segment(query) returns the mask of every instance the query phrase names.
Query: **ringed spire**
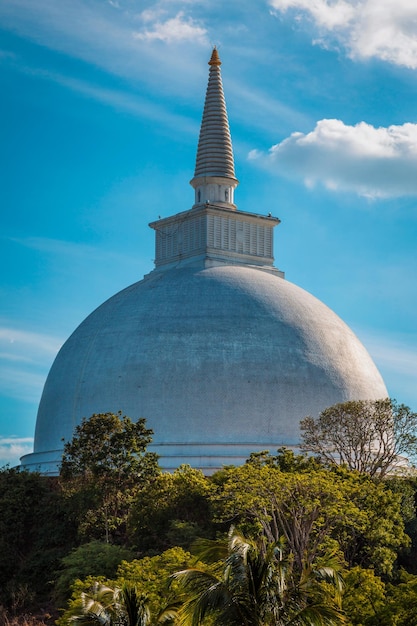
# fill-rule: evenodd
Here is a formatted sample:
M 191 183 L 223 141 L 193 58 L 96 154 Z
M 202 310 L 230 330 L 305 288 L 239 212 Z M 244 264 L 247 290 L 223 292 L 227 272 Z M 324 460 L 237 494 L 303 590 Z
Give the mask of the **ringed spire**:
M 234 161 L 232 143 L 220 69 L 221 63 L 217 48 L 214 46 L 209 63 L 210 69 L 198 145 L 194 178 L 189 182 L 195 188 L 195 205 L 207 203 L 219 204 L 230 209 L 236 209 L 233 200 L 233 194 L 238 182 L 235 176 Z

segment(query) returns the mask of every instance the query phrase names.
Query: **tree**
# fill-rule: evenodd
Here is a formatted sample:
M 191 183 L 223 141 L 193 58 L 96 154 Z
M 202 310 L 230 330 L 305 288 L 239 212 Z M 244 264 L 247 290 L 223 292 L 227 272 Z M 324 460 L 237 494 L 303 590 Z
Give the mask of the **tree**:
M 83 592 L 80 596 L 78 603 L 74 604 L 71 611 L 61 623 L 70 626 L 147 626 L 150 621 L 150 614 L 147 604 L 147 597 L 141 594 L 135 585 L 126 583 L 120 588 L 112 588 L 100 583 L 95 583 L 89 593 Z
M 399 549 L 409 544 L 409 539 L 404 531 L 404 522 L 401 512 L 401 495 L 390 490 L 388 481 L 375 481 L 365 474 L 349 471 L 345 467 L 335 466 L 329 470 L 321 466 L 309 471 L 282 472 L 278 467 L 249 463 L 240 467 L 225 469 L 213 475 L 212 480 L 218 486 L 215 494 L 211 496 L 214 521 L 225 524 L 239 524 L 246 534 L 267 533 L 272 541 L 284 535 L 295 558 L 301 562 L 306 552 L 313 558 L 324 554 L 331 545 L 337 544 L 342 551 L 349 566 L 374 567 L 378 574 L 391 574 Z
M 76 529 L 69 516 L 67 504 L 61 493 L 56 478 L 43 476 L 35 472 L 22 471 L 18 468 L 7 468 L 0 469 L 0 605 L 17 610 L 42 603 L 47 603 L 50 592 L 51 573 L 57 569 L 61 559 L 74 546 L 76 539 Z
M 190 544 L 199 536 L 210 536 L 211 514 L 209 496 L 214 490 L 213 484 L 200 471 L 194 469 L 187 465 L 182 465 L 172 473 L 161 473 L 152 482 L 148 482 L 137 494 L 131 508 L 128 525 L 129 540 L 140 550 L 153 554 L 157 551 L 162 551 L 174 546 L 189 548 Z
M 173 574 L 180 570 L 192 567 L 206 568 L 204 563 L 196 563 L 196 557 L 179 547 L 175 547 L 167 550 L 161 554 L 151 557 L 146 557 L 128 562 L 122 562 L 119 566 L 117 574 L 116 585 L 121 586 L 126 581 L 131 582 L 138 586 L 147 595 L 149 602 L 149 606 L 152 615 L 159 615 L 164 613 L 164 609 L 170 605 L 175 605 L 177 588 L 175 583 L 168 586 L 168 582 Z
M 303 450 L 318 455 L 330 463 L 346 464 L 349 469 L 356 470 L 381 478 L 398 467 L 405 464 L 404 455 L 412 457 L 417 454 L 417 415 L 404 405 L 400 405 L 390 398 L 373 401 L 353 401 L 337 404 L 324 410 L 316 419 L 309 416 L 300 421 Z
M 266 466 L 278 469 L 284 472 L 309 472 L 315 470 L 324 469 L 318 458 L 302 454 L 295 454 L 293 450 L 285 447 L 282 447 L 277 450 L 277 454 L 273 455 L 267 450 L 251 453 L 245 463 L 259 467 Z
M 363 569 L 359 567 L 354 567 L 345 573 L 344 577 L 345 587 L 342 606 L 349 619 L 349 623 L 353 626 L 382 626 L 383 622 L 381 617 L 387 602 L 384 582 L 375 573 L 373 569 Z M 388 622 L 391 624 L 395 622 Z
M 76 427 L 73 439 L 65 444 L 60 471 L 61 484 L 66 494 L 71 497 L 78 512 L 80 534 L 85 539 L 104 539 L 122 542 L 126 541 L 125 532 L 125 524 L 130 503 L 137 490 L 159 473 L 158 458 L 156 454 L 147 451 L 147 446 L 152 440 L 153 431 L 146 428 L 146 420 L 142 418 L 135 422 L 120 413 L 116 414 L 108 413 L 94 415 Z
M 168 580 L 176 571 L 196 565 L 196 558 L 179 547 L 170 549 L 159 555 L 130 561 L 123 561 L 119 564 L 115 578 L 108 579 L 104 577 L 105 572 L 104 568 L 95 571 L 94 576 L 89 576 L 82 580 L 76 580 L 72 586 L 72 596 L 68 603 L 68 607 L 57 621 L 58 626 L 66 626 L 70 617 L 79 612 L 79 607 L 83 605 L 82 598 L 90 595 L 92 589 L 97 587 L 98 583 L 112 589 L 122 589 L 126 584 L 136 586 L 147 599 L 147 605 L 152 616 L 162 615 L 166 606 L 174 603 L 176 590 L 175 584 L 168 587 Z M 198 567 L 204 568 L 204 563 L 198 563 Z
M 340 607 L 342 583 L 339 564 L 335 560 L 298 567 L 292 553 L 287 550 L 285 539 L 270 543 L 263 534 L 254 540 L 247 539 L 232 526 L 227 542 L 206 540 L 199 543 L 200 557 L 215 561 L 222 559 L 210 572 L 195 568 L 187 569 L 176 573 L 173 577 L 185 594 L 185 600 L 178 613 L 179 624 L 198 626 L 203 623 L 206 617 L 211 617 L 214 626 L 239 626 L 330 625 L 345 623 Z
M 133 555 L 130 551 L 120 546 L 104 543 L 96 540 L 75 548 L 67 555 L 62 560 L 62 566 L 56 581 L 55 588 L 55 592 L 61 598 L 68 598 L 70 594 L 71 588 L 76 579 L 83 579 L 89 576 L 112 578 L 115 577 L 118 566 L 122 561 L 132 559 Z
M 396 626 L 417 626 L 417 576 L 409 574 L 404 571 L 399 571 L 399 579 L 396 584 L 387 584 L 387 596 L 380 620 L 375 626 L 391 626 L 393 623 Z

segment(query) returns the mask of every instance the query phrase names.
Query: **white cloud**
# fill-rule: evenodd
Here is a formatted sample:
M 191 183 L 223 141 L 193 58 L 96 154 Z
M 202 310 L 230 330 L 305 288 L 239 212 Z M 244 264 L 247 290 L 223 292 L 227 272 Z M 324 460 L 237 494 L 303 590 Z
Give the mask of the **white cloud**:
M 154 22 L 158 19 L 165 15 L 166 15 L 166 10 L 161 6 L 153 6 L 152 8 L 146 9 L 141 12 L 139 16 L 142 22 Z
M 281 174 L 291 177 L 302 177 L 309 187 L 319 182 L 329 189 L 355 192 L 359 195 L 372 198 L 417 195 L 417 124 L 408 123 L 398 126 L 376 128 L 364 122 L 351 127 L 336 119 L 325 119 L 317 122 L 315 129 L 307 134 L 296 132 L 271 148 L 267 155 L 253 150 L 248 157 L 259 161 Z
M 312 19 L 319 31 L 320 36 L 319 43 L 328 44 L 333 38 L 347 48 L 349 55 L 353 58 L 376 58 L 413 69 L 417 68 L 417 3 L 413 0 L 270 0 L 270 4 L 275 11 L 284 12 L 292 9 L 296 11 L 298 20 L 303 14 Z
M 168 88 L 177 93 L 183 93 L 185 85 L 189 83 L 192 76 L 198 76 L 201 69 L 199 54 L 190 55 L 188 50 L 178 49 L 184 41 L 205 42 L 205 28 L 193 18 L 177 12 L 177 6 L 154 7 L 146 13 L 137 13 L 137 7 L 128 2 L 103 2 L 99 0 L 59 0 L 4 0 L 0 5 L 0 21 L 2 27 L 43 46 L 83 60 L 114 74 L 134 80 L 136 85 L 144 84 Z M 167 53 L 166 46 L 152 45 L 161 25 L 160 35 L 166 29 L 164 42 L 177 48 L 177 54 Z M 137 37 L 138 24 L 142 25 L 145 37 Z M 200 50 L 201 58 L 205 50 Z M 150 37 L 145 36 L 148 30 Z
M 338 27 L 342 27 L 353 19 L 356 2 L 350 2 L 342 0 L 270 0 L 270 4 L 275 10 L 284 12 L 290 9 L 309 12 L 318 25 L 326 28 L 330 30 Z
M 175 17 L 170 18 L 163 22 L 155 22 L 151 29 L 136 33 L 134 38 L 148 40 L 160 40 L 166 43 L 185 41 L 191 41 L 195 43 L 206 43 L 206 29 L 199 25 L 193 18 L 184 16 L 184 12 L 180 11 Z M 152 16 L 148 10 L 144 17 L 147 22 L 151 20 Z
M 9 465 L 12 467 L 19 465 L 19 461 L 20 457 L 33 451 L 33 438 L 25 437 L 26 438 L 12 437 L 2 437 L 0 434 L 0 467 L 4 467 L 5 465 Z

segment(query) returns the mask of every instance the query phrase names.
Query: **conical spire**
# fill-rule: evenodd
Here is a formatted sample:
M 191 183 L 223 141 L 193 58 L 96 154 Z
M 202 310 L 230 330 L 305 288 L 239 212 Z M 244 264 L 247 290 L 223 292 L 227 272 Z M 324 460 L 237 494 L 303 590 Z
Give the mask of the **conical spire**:
M 234 209 L 233 192 L 238 183 L 235 177 L 233 151 L 220 70 L 221 62 L 216 48 L 214 48 L 209 62 L 210 70 L 202 121 L 198 145 L 195 172 L 191 184 L 196 189 L 196 204 L 201 204 L 208 201 L 216 204 L 220 203 Z
M 233 152 L 225 101 L 220 70 L 221 62 L 216 48 L 214 48 L 209 64 L 210 65 L 209 78 L 199 139 L 195 172 L 194 176 L 218 176 L 235 178 Z
M 188 265 L 197 268 L 207 268 L 222 265 L 239 265 L 257 267 L 282 277 L 283 273 L 273 266 L 273 228 L 279 223 L 279 219 L 271 216 L 238 211 L 233 201 L 233 194 L 238 182 L 235 177 L 232 146 L 220 72 L 221 61 L 215 47 L 209 60 L 210 71 L 197 154 L 195 176 L 190 182 L 195 190 L 195 203 L 192 209 L 149 223 L 154 230 L 156 243 L 155 258 L 156 272 L 180 268 Z

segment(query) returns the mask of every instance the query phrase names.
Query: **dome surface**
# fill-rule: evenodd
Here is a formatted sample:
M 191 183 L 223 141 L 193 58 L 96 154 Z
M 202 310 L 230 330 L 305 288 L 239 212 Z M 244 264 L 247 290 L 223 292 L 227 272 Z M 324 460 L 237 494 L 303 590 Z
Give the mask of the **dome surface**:
M 184 462 L 208 472 L 229 463 L 239 464 L 253 451 L 299 445 L 299 421 L 308 414 L 315 415 L 328 406 L 351 399 L 377 399 L 388 395 L 383 380 L 366 350 L 346 324 L 326 306 L 310 294 L 273 273 L 247 266 L 220 265 L 210 268 L 186 267 L 151 273 L 143 280 L 116 294 L 87 317 L 62 347 L 49 373 L 38 412 L 34 453 L 22 458 L 22 464 L 53 472 L 62 453 L 63 441 L 71 440 L 75 426 L 94 413 L 121 411 L 133 419 L 144 417 L 154 432 L 153 450 L 160 454 L 162 468 L 172 469 Z
M 72 439 L 75 427 L 94 413 L 121 412 L 133 419 L 144 417 L 154 432 L 153 450 L 161 455 L 160 466 L 170 471 L 185 462 L 208 473 L 226 464 L 240 464 L 253 452 L 285 446 L 297 448 L 300 442 L 299 421 L 307 415 L 315 415 L 328 406 L 351 399 L 379 399 L 388 395 L 381 377 L 365 349 L 352 332 L 329 308 L 305 291 L 286 281 L 283 272 L 274 266 L 273 230 L 281 220 L 268 214 L 237 211 L 233 195 L 239 181 L 235 178 L 232 147 L 220 71 L 220 59 L 215 48 L 212 54 L 194 177 L 195 203 L 191 209 L 150 223 L 155 232 L 155 268 L 145 279 L 116 294 L 85 319 L 60 350 L 47 379 L 38 412 L 33 453 L 20 459 L 23 466 L 46 473 L 57 473 L 65 442 Z

